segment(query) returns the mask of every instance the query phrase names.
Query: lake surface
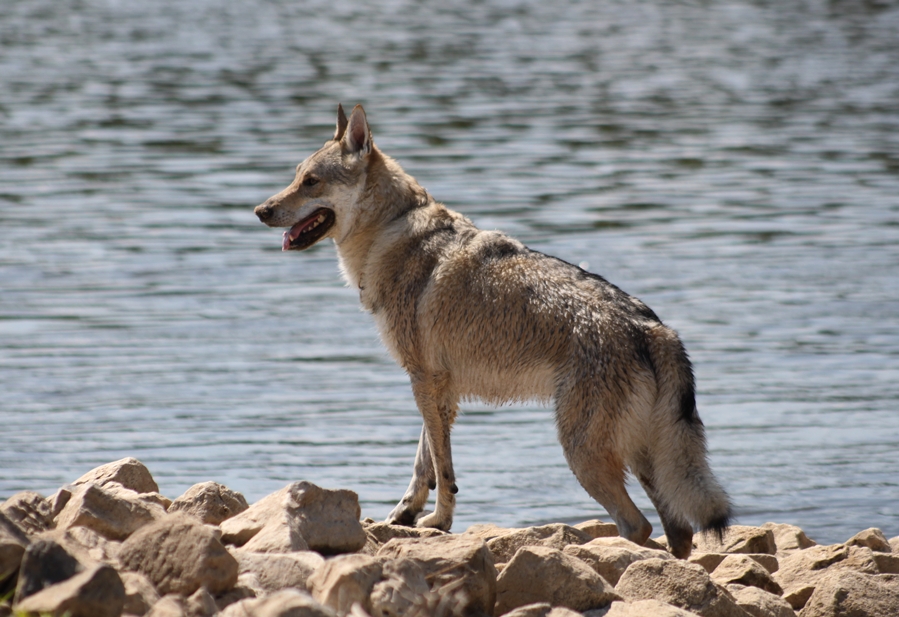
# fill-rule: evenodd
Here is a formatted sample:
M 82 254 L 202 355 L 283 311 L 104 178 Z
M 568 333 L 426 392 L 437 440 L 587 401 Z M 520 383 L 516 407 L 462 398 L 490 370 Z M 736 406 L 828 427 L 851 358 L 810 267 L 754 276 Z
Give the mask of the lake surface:
M 297 479 L 359 492 L 363 516 L 383 519 L 406 488 L 421 424 L 406 377 L 382 349 L 371 319 L 340 279 L 330 241 L 301 254 L 280 252 L 280 232 L 259 224 L 251 209 L 292 181 L 294 166 L 332 135 L 336 104 L 365 104 L 378 146 L 399 160 L 433 195 L 485 227 L 506 230 L 534 248 L 586 266 L 642 299 L 681 334 L 696 366 L 699 411 L 708 429 L 711 464 L 737 504 L 738 523 L 789 522 L 822 543 L 839 542 L 872 525 L 899 534 L 899 7 L 880 2 L 594 2 L 517 0 L 469 1 L 439 7 L 411 0 L 281 2 L 6 0 L 0 27 L 0 499 L 25 488 L 48 494 L 97 465 L 131 455 L 143 460 L 171 499 L 198 481 L 217 480 L 255 500 Z M 549 409 L 537 405 L 494 407 L 466 405 L 453 435 L 460 496 L 454 531 L 482 521 L 509 526 L 608 517 L 579 486 L 563 460 Z M 635 499 L 662 533 L 649 502 L 634 482 Z

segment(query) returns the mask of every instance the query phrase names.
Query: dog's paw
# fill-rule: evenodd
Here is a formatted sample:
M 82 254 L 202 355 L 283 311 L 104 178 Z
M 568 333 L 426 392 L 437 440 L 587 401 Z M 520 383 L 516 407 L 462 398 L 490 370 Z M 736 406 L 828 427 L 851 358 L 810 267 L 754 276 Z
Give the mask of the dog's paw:
M 418 527 L 433 528 L 448 532 L 452 525 L 452 517 L 441 516 L 436 512 L 419 516 L 415 522 L 415 526 Z
M 385 522 L 392 525 L 399 525 L 411 527 L 415 526 L 416 522 L 416 518 L 420 514 L 401 501 L 390 513 L 386 519 Z

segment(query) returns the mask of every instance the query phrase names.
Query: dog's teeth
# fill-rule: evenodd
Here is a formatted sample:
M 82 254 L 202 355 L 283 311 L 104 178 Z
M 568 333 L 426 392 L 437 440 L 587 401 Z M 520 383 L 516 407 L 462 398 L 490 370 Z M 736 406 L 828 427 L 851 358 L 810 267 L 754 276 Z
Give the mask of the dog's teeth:
M 312 230 L 316 228 L 325 220 L 325 216 L 321 213 L 307 228 L 303 229 L 301 233 L 307 233 Z

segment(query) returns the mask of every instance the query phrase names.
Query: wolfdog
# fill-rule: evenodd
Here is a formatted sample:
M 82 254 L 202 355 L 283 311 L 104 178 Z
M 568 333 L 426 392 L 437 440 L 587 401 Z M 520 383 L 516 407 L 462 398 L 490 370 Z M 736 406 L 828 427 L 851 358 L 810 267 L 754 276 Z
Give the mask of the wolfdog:
M 424 421 L 410 485 L 387 522 L 448 530 L 452 524 L 457 486 L 451 458 L 450 433 L 461 399 L 479 398 L 493 404 L 537 398 L 554 403 L 557 432 L 569 466 L 584 489 L 610 513 L 622 537 L 643 545 L 653 528 L 625 491 L 626 472 L 636 476 L 658 511 L 672 554 L 685 559 L 692 549 L 693 526 L 723 534 L 732 516 L 729 498 L 709 469 L 703 423 L 697 415 L 692 367 L 681 341 L 647 305 L 596 275 L 561 260 L 529 249 L 501 232 L 480 230 L 468 219 L 439 203 L 394 160 L 375 147 L 363 107 L 356 105 L 348 119 L 339 105 L 335 136 L 299 165 L 291 185 L 255 208 L 256 216 L 269 227 L 284 227 L 282 250 L 305 250 L 326 237 L 335 240 L 342 277 L 359 292 L 362 306 L 373 315 L 385 346 L 410 377 L 413 396 Z M 435 511 L 423 516 L 430 489 L 437 491 Z

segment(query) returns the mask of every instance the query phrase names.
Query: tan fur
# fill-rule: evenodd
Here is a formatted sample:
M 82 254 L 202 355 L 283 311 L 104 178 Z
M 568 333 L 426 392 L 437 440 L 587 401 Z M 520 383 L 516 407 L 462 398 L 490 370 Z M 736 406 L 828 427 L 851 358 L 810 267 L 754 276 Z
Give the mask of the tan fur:
M 708 467 L 703 425 L 695 413 L 692 368 L 676 333 L 662 324 L 647 306 L 604 280 L 568 263 L 533 251 L 502 233 L 478 230 L 468 219 L 438 203 L 410 176 L 374 146 L 363 109 L 357 106 L 348 120 L 339 107 L 335 137 L 298 166 L 292 185 L 256 208 L 257 216 L 269 226 L 292 227 L 284 247 L 303 249 L 328 236 L 335 240 L 342 272 L 349 285 L 359 289 L 362 305 L 373 314 L 385 346 L 410 376 L 413 394 L 424 421 L 412 482 L 387 521 L 448 529 L 452 522 L 456 488 L 450 449 L 450 431 L 461 400 L 475 398 L 495 403 L 533 399 L 555 402 L 558 435 L 570 466 L 583 487 L 610 512 L 623 536 L 641 544 L 650 536 L 651 526 L 624 490 L 627 471 L 635 473 L 656 506 L 674 553 L 685 558 L 691 550 L 692 525 L 721 532 L 730 520 L 730 502 Z M 419 516 L 433 487 L 437 489 L 436 509 L 431 515 Z

